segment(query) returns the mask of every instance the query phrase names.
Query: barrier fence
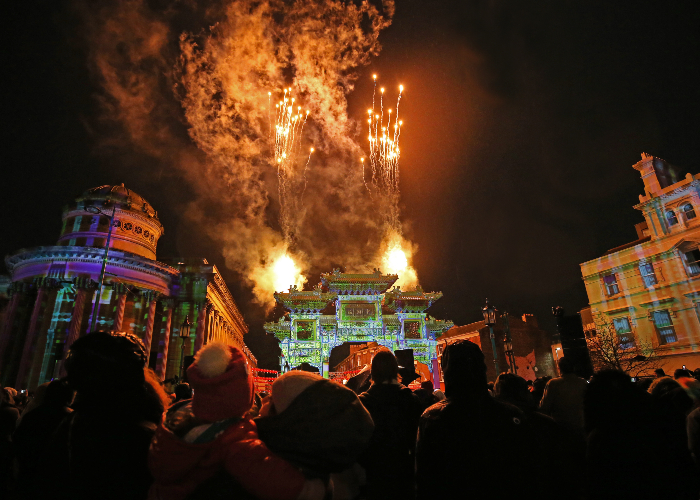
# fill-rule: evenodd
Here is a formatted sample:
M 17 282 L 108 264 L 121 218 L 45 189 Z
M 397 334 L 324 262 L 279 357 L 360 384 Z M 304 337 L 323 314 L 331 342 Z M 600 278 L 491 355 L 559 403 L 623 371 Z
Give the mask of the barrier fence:
M 357 375 L 362 370 L 358 369 L 359 370 L 353 370 L 342 372 L 329 372 L 329 379 L 338 383 L 343 384 L 344 379 L 346 381 L 355 375 Z

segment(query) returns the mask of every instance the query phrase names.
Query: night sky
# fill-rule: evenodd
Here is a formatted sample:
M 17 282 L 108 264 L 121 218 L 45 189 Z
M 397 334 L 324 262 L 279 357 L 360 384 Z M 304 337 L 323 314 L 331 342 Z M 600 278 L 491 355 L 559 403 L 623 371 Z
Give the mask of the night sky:
M 554 330 L 550 307 L 560 305 L 573 314 L 588 304 L 578 265 L 637 237 L 633 225 L 644 219 L 633 207 L 644 186 L 633 166 L 646 151 L 695 174 L 700 170 L 700 2 L 602 1 L 450 1 L 398 0 L 392 25 L 380 34 L 382 51 L 362 72 L 355 91 L 349 96 L 349 116 L 362 120 L 371 91 L 371 74 L 378 73 L 386 85 L 404 84 L 401 177 L 402 216 L 408 238 L 419 247 L 413 261 L 424 289 L 442 291 L 445 297 L 429 312 L 460 324 L 479 320 L 484 298 L 512 314 L 534 313 L 548 330 Z M 7 255 L 23 248 L 56 243 L 62 207 L 90 186 L 123 182 L 155 206 L 166 231 L 158 246 L 158 256 L 205 257 L 219 267 L 252 329 L 246 340 L 265 366 L 276 359 L 271 340 L 263 338 L 264 311 L 251 303 L 251 293 L 225 265 L 219 246 L 179 214 L 194 197 L 186 182 L 165 167 L 149 168 L 149 158 L 115 144 L 115 155 L 105 154 L 103 145 L 113 131 L 100 120 L 99 105 L 100 88 L 90 71 L 81 2 L 40 1 L 6 3 L 3 16 L 2 87 L 3 140 L 0 254 Z M 320 270 L 308 280 L 315 285 Z

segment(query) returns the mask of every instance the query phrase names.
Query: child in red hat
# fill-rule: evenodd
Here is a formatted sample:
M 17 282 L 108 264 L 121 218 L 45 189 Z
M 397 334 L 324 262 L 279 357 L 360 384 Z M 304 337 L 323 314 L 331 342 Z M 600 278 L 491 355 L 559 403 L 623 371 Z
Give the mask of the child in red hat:
M 258 437 L 255 423 L 246 416 L 254 397 L 253 379 L 243 353 L 235 347 L 213 342 L 197 352 L 194 363 L 187 369 L 187 375 L 194 392 L 193 398 L 174 405 L 169 409 L 152 442 L 149 457 L 149 466 L 155 481 L 149 493 L 149 499 L 168 500 L 182 500 L 199 488 L 223 483 L 230 489 L 230 483 L 217 481 L 217 477 L 228 476 L 250 495 L 263 500 L 323 499 L 326 489 L 320 480 L 308 481 L 299 470 L 283 459 L 272 453 Z

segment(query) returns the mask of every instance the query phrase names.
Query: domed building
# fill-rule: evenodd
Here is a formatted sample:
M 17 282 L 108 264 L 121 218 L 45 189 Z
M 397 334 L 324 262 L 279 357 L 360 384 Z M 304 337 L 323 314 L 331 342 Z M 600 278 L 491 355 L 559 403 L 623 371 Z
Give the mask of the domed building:
M 11 279 L 0 280 L 0 303 L 6 303 L 0 314 L 0 380 L 2 384 L 20 388 L 33 388 L 62 374 L 64 357 L 73 342 L 91 330 L 131 331 L 142 339 L 149 356 L 149 365 L 163 379 L 180 374 L 183 359 L 194 354 L 201 346 L 215 339 L 241 348 L 254 368 L 257 362 L 242 339 L 248 328 L 218 269 L 204 259 L 155 260 L 157 244 L 164 231 L 156 210 L 142 197 L 122 185 L 102 186 L 87 190 L 63 211 L 61 232 L 56 245 L 23 250 L 5 258 Z

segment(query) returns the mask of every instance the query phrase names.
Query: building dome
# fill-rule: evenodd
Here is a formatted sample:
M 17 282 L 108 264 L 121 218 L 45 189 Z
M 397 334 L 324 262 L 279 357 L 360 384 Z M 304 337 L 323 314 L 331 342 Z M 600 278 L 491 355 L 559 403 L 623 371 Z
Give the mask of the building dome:
M 58 245 L 65 246 L 80 246 L 98 248 L 105 248 L 109 228 L 109 220 L 114 211 L 114 221 L 110 243 L 110 247 L 155 260 L 157 243 L 164 230 L 158 218 L 157 211 L 141 196 L 122 185 L 107 185 L 91 188 L 86 191 L 64 210 L 62 215 L 63 225 Z
M 153 208 L 143 197 L 126 187 L 122 184 L 113 186 L 105 185 L 86 190 L 76 201 L 101 201 L 110 200 L 123 207 L 129 209 L 134 209 L 141 212 L 150 214 L 157 219 L 157 213 Z

